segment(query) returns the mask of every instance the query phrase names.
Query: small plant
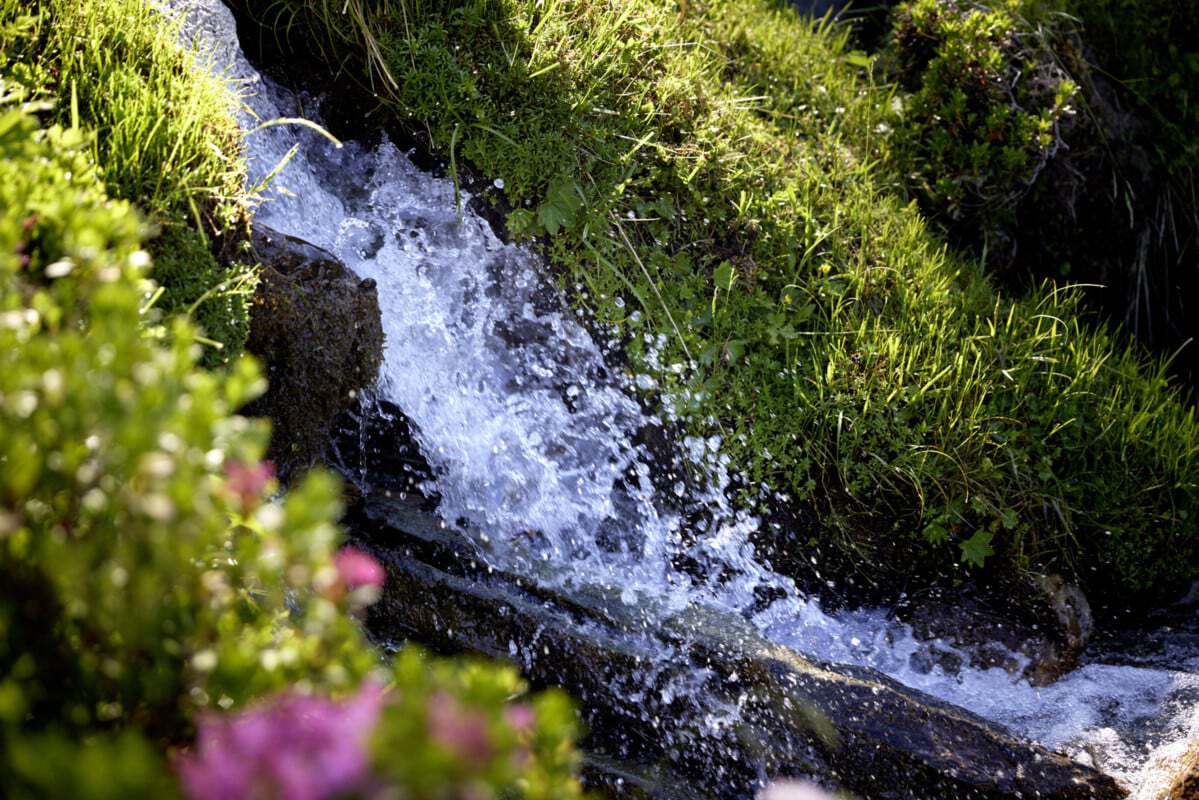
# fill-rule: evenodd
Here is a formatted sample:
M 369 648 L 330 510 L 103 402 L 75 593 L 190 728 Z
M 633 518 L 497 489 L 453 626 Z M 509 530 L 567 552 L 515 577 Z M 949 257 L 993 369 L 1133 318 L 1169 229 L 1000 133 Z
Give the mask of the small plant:
M 1001 2 L 988 6 L 966 0 L 916 0 L 899 5 L 894 12 L 893 30 L 884 55 L 886 69 L 905 91 L 895 99 L 899 117 L 892 140 L 892 156 L 929 211 L 953 223 L 988 224 L 1015 206 L 1060 147 L 1073 110 L 1070 104 L 1077 88 L 1059 66 L 1043 31 L 1031 27 L 1017 12 L 1017 3 Z

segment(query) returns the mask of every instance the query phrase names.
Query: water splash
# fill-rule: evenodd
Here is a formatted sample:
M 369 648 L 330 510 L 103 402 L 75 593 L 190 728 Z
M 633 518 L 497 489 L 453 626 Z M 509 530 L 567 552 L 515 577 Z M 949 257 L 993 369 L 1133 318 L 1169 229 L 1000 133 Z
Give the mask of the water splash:
M 673 463 L 646 444 L 646 434 L 663 426 L 634 399 L 658 382 L 653 374 L 627 375 L 610 368 L 607 356 L 559 296 L 533 253 L 499 240 L 484 219 L 470 210 L 470 195 L 457 196 L 451 181 L 425 174 L 388 140 L 336 147 L 307 129 L 279 126 L 255 131 L 246 137 L 251 181 L 262 180 L 293 154 L 273 182 L 255 218 L 331 251 L 360 276 L 377 281 L 386 337 L 381 393 L 417 424 L 422 449 L 435 470 L 440 514 L 472 535 L 496 566 L 566 591 L 609 590 L 650 619 L 700 603 L 743 615 L 773 640 L 820 659 L 866 665 L 1114 774 L 1131 785 L 1148 781 L 1137 773 L 1182 738 L 1199 732 L 1199 646 L 1153 661 L 1088 664 L 1047 688 L 1035 688 L 1000 669 L 963 669 L 955 674 L 917 667 L 923 644 L 879 609 L 830 615 L 758 559 L 749 538 L 757 522 L 725 501 L 727 470 L 719 455 L 719 441 L 689 440 Z M 295 96 L 257 75 L 226 32 L 216 32 L 216 58 L 243 87 L 250 131 L 262 120 L 314 113 L 318 100 Z M 777 598 L 762 609 L 762 596 Z

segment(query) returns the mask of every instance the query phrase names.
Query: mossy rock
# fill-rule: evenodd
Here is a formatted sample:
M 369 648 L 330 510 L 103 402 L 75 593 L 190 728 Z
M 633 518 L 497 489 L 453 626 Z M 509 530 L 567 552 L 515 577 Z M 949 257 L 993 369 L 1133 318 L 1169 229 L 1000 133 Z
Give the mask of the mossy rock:
M 373 280 L 360 281 L 333 255 L 302 241 L 258 225 L 251 244 L 262 265 L 262 277 L 252 303 L 247 350 L 264 360 L 269 389 L 248 411 L 269 417 L 275 425 L 269 451 L 284 473 L 309 466 L 325 452 L 334 418 L 354 404 L 359 393 L 374 384 L 382 359 L 383 333 L 377 294 Z

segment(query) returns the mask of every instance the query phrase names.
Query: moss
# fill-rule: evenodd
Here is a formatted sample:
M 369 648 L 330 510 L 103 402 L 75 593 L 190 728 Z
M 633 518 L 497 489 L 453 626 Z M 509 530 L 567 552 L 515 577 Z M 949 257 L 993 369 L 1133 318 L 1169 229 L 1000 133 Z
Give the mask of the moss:
M 875 575 L 915 573 L 925 578 L 955 571 L 963 561 L 1002 567 L 1079 569 L 1087 581 L 1114 578 L 1124 589 L 1151 594 L 1195 577 L 1199 427 L 1156 368 L 1081 321 L 1074 295 L 1047 285 L 1023 300 L 998 295 L 976 264 L 948 253 L 877 161 L 891 112 L 888 93 L 871 82 L 866 59 L 848 49 L 847 33 L 763 0 L 688 5 L 687 12 L 647 2 L 476 0 L 440 7 L 408 3 L 398 7 L 291 0 L 289 20 L 266 23 L 308 33 L 329 56 L 357 58 L 361 78 L 383 92 L 395 115 L 436 152 L 504 182 L 511 231 L 535 239 L 579 301 L 622 336 L 635 367 L 657 372 L 668 403 L 696 433 L 723 435 L 723 448 L 751 486 L 767 485 L 820 510 L 825 537 L 789 543 L 792 550 L 833 551 L 864 557 Z
M 190 227 L 168 227 L 149 244 L 154 263 L 153 277 L 165 290 L 155 306 L 168 317 L 181 314 L 190 316 L 200 329 L 207 345 L 202 363 L 209 367 L 227 364 L 239 354 L 248 336 L 249 316 L 246 298 L 253 294 L 257 273 L 247 267 L 224 268 L 218 261 L 202 234 Z

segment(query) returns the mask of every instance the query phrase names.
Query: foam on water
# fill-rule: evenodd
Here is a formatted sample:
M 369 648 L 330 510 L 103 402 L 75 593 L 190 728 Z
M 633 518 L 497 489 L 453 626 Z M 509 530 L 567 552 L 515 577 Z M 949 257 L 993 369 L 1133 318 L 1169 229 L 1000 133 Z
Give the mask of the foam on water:
M 306 128 L 279 126 L 250 132 L 246 139 L 252 182 L 264 178 L 295 149 L 255 215 L 258 221 L 332 251 L 360 276 L 376 280 L 387 341 L 380 391 L 416 424 L 423 451 L 434 468 L 443 518 L 466 529 L 501 567 L 565 590 L 599 586 L 618 594 L 625 602 L 661 614 L 699 602 L 745 615 L 772 639 L 818 658 L 874 667 L 915 688 L 948 700 L 1136 784 L 1139 770 L 1199 726 L 1199 648 L 1147 663 L 1091 663 L 1046 688 L 1036 689 L 1000 669 L 920 670 L 913 666 L 922 644 L 879 609 L 830 615 L 759 561 L 749 540 L 756 520 L 731 508 L 723 496 L 727 473 L 717 454 L 719 442 L 688 441 L 682 473 L 706 475 L 698 488 L 681 473 L 671 492 L 654 488 L 661 461 L 639 442 L 642 432 L 660 425 L 633 398 L 656 383 L 655 375 L 627 376 L 610 369 L 602 350 L 557 295 L 533 254 L 499 240 L 485 220 L 469 210 L 468 195 L 457 206 L 452 182 L 424 173 L 388 140 L 337 148 Z M 263 120 L 300 115 L 297 99 L 258 75 L 231 41 L 211 43 L 245 89 L 247 130 Z M 755 612 L 764 588 L 779 599 Z

